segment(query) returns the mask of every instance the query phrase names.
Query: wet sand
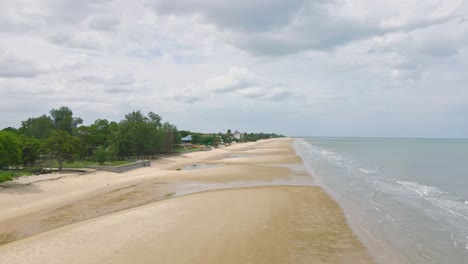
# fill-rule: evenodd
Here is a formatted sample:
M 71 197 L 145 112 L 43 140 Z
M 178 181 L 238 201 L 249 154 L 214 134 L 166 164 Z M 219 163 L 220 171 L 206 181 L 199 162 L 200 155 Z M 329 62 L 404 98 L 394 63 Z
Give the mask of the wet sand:
M 177 157 L 167 158 L 154 161 L 152 166 L 121 174 L 102 172 L 80 175 L 66 175 L 60 179 L 40 181 L 17 187 L 0 189 L 0 243 L 11 241 L 0 246 L 0 263 L 349 263 L 374 263 L 362 244 L 352 233 L 339 206 L 320 187 L 308 186 L 284 186 L 310 181 L 310 176 L 300 168 L 302 163 L 292 148 L 290 138 L 242 144 L 212 151 L 192 153 Z M 204 168 L 191 170 L 177 170 L 195 164 L 207 164 Z

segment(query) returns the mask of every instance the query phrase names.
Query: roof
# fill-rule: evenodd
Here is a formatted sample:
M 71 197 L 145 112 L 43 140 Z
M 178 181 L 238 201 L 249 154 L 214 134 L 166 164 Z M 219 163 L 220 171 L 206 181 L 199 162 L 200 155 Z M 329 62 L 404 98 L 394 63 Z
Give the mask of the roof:
M 192 140 L 192 136 L 190 135 L 187 136 L 183 138 L 181 138 L 181 141 L 191 141 Z

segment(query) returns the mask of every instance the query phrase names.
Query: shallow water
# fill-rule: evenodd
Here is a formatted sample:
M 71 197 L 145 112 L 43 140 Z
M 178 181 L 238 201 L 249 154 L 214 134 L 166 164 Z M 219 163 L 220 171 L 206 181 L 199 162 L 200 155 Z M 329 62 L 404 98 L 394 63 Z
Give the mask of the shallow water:
M 378 261 L 384 263 L 392 263 L 392 258 L 378 253 L 379 250 L 392 250 L 403 256 L 410 263 L 465 263 L 468 258 L 468 165 L 468 140 L 442 139 L 381 139 L 359 138 L 309 138 L 295 140 L 295 147 L 317 183 L 326 189 L 340 202 L 352 226 L 369 248 L 379 255 Z
M 197 164 L 192 164 L 181 168 L 180 170 L 196 170 L 209 168 L 214 167 L 224 166 L 224 164 L 211 164 L 199 163 L 195 163 Z

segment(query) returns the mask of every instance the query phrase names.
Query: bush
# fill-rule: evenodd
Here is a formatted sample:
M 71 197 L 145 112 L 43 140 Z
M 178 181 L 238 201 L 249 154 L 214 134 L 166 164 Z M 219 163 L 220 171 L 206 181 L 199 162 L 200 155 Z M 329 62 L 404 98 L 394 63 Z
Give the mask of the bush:
M 99 163 L 100 167 L 101 166 L 106 162 L 108 161 L 110 156 L 110 152 L 106 149 L 102 147 L 98 147 L 94 152 L 94 157 L 95 161 Z
M 13 172 L 9 171 L 0 171 L 0 182 L 10 181 L 13 180 L 14 175 Z
M 0 182 L 10 181 L 17 177 L 28 175 L 31 175 L 32 173 L 31 171 L 13 170 L 0 170 Z

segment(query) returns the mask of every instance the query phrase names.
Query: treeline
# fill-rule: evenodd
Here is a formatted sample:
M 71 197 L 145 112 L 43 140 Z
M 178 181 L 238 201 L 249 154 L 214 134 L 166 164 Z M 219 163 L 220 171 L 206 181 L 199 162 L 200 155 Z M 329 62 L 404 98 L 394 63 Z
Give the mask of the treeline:
M 190 135 L 192 139 L 191 143 L 195 144 L 216 146 L 222 143 L 230 144 L 230 143 L 234 142 L 238 143 L 243 142 L 253 142 L 258 140 L 265 139 L 284 137 L 283 135 L 279 135 L 274 133 L 241 133 L 236 136 L 229 128 L 226 133 L 205 134 L 196 132 L 182 130 L 180 133 L 181 137 L 183 138 Z
M 47 161 L 56 160 L 60 171 L 63 167 L 63 163 L 67 161 L 82 160 L 93 160 L 101 164 L 111 160 L 150 158 L 156 155 L 171 153 L 178 147 L 185 147 L 181 144 L 181 138 L 188 136 L 192 137 L 191 143 L 195 145 L 206 145 L 217 146 L 221 143 L 245 142 L 276 137 L 282 137 L 282 135 L 263 133 L 239 133 L 233 134 L 230 129 L 225 133 L 204 134 L 190 131 L 178 131 L 176 126 L 168 122 L 163 122 L 161 117 L 157 114 L 150 112 L 146 115 L 139 111 L 130 112 L 119 122 L 109 121 L 105 119 L 97 119 L 90 126 L 83 125 L 83 118 L 75 117 L 71 109 L 64 106 L 57 109 L 52 109 L 49 113 L 22 121 L 18 129 L 10 127 L 0 131 L 0 169 L 5 168 L 17 167 L 30 168 L 36 166 L 41 167 L 36 163 Z
M 89 126 L 82 125 L 83 119 L 74 116 L 72 110 L 67 107 L 62 107 L 51 110 L 48 115 L 31 118 L 21 122 L 19 129 L 9 127 L 0 131 L 0 168 L 22 165 L 24 167 L 34 166 L 38 160 L 57 160 L 60 171 L 63 166 L 63 162 L 78 159 L 94 159 L 100 163 L 113 159 L 138 158 L 147 158 L 154 155 L 172 152 L 176 145 L 180 143 L 180 135 L 175 125 L 168 122 L 163 122 L 160 116 L 152 112 L 145 115 L 140 111 L 134 111 L 125 115 L 124 119 L 119 122 L 111 122 L 105 119 L 99 119 Z

